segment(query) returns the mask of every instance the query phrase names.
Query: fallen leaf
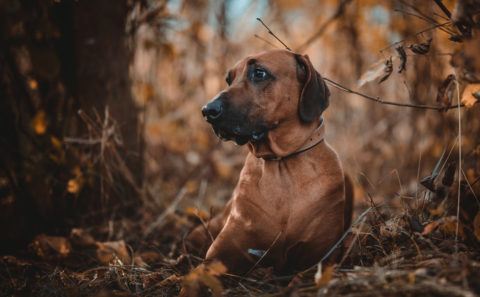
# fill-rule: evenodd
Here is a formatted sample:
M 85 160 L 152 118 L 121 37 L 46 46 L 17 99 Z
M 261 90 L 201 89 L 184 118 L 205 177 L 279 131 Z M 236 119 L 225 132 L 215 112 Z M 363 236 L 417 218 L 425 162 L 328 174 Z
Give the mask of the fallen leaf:
M 433 221 L 435 222 L 432 222 L 428 224 L 424 227 L 424 232 L 423 230 L 422 235 L 427 235 L 434 231 L 437 227 L 439 223 L 438 221 Z
M 73 228 L 71 232 L 70 233 L 70 239 L 73 245 L 76 245 L 82 247 L 92 247 L 97 245 L 96 241 L 95 240 L 90 234 L 86 233 L 83 229 L 79 228 Z
M 100 262 L 106 265 L 110 264 L 111 262 L 115 262 L 116 260 L 120 260 L 120 265 L 131 264 L 131 259 L 129 254 L 127 250 L 126 244 L 124 240 L 109 242 L 102 242 L 104 243 L 97 242 L 97 257 Z
M 207 287 L 211 290 L 212 296 L 217 297 L 222 296 L 223 287 L 221 281 L 216 277 L 226 272 L 227 268 L 219 261 L 216 261 L 208 264 L 203 264 L 190 271 L 182 280 L 183 286 L 183 290 L 185 290 L 188 296 L 197 296 L 201 284 Z
M 322 270 L 322 265 L 323 264 L 319 263 L 317 269 L 317 271 L 315 275 L 315 283 L 319 286 L 326 286 L 331 280 L 333 276 L 334 268 L 335 270 L 336 265 L 332 265 L 325 268 L 325 270 Z
M 447 217 L 441 218 L 433 222 L 428 224 L 424 229 L 423 235 L 426 235 L 437 229 L 441 231 L 445 234 L 451 235 L 455 235 L 457 231 L 457 217 L 455 216 L 451 216 Z M 458 235 L 462 238 L 464 238 L 465 234 L 463 228 L 463 224 L 459 222 L 458 225 Z
M 69 254 L 71 250 L 71 246 L 69 241 L 67 238 L 58 236 L 49 236 L 45 234 L 40 234 L 35 237 L 31 246 L 37 255 L 43 258 L 47 258 L 58 255 L 65 256 Z
M 164 286 L 170 286 L 174 284 L 178 283 L 182 281 L 182 277 L 179 277 L 173 274 L 171 275 L 160 282 L 159 285 Z
M 467 108 L 470 108 L 480 101 L 480 84 L 470 84 L 465 87 L 465 88 L 462 95 L 461 102 L 463 105 L 464 103 Z

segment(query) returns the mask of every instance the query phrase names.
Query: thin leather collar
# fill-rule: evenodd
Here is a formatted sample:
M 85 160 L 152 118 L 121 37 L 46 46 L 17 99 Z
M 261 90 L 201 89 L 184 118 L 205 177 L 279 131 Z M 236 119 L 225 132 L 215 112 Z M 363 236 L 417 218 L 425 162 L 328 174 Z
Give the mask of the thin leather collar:
M 319 144 L 324 141 L 324 136 L 325 132 L 324 121 L 323 116 L 320 120 L 319 124 L 315 131 L 313 132 L 311 136 L 307 142 L 303 147 L 287 156 L 281 157 L 276 156 L 268 157 L 262 157 L 264 160 L 269 161 L 277 161 L 292 157 L 302 153 L 310 150 Z

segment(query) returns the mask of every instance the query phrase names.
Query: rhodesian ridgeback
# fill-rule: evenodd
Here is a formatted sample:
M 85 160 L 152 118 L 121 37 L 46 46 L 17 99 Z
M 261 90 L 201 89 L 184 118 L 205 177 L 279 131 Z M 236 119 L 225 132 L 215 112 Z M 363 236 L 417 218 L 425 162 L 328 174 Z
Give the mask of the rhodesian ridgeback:
M 345 177 L 338 155 L 324 139 L 325 124 L 321 113 L 329 106 L 329 91 L 323 79 L 315 69 L 307 56 L 296 54 L 286 50 L 272 50 L 247 57 L 237 63 L 228 73 L 226 79 L 228 86 L 202 108 L 202 113 L 217 135 L 223 140 L 233 140 L 239 145 L 248 144 L 249 152 L 234 192 L 224 211 L 212 219 L 204 226 L 199 226 L 188 236 L 195 247 L 206 250 L 206 261 L 219 260 L 227 267 L 229 272 L 241 274 L 247 271 L 261 259 L 261 266 L 273 266 L 279 273 L 303 269 L 315 264 L 335 245 L 351 222 L 353 197 L 351 182 Z

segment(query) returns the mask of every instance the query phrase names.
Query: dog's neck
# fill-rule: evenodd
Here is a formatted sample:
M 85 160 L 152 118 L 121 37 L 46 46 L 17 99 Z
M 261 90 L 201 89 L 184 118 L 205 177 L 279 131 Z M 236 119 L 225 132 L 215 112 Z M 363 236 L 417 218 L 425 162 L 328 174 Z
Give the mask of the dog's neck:
M 324 121 L 323 117 L 321 117 L 315 130 L 307 137 L 305 141 L 301 146 L 301 147 L 288 154 L 283 156 L 279 156 L 274 153 L 271 148 L 267 149 L 264 148 L 263 151 L 259 146 L 254 147 L 253 145 L 250 146 L 252 153 L 258 157 L 263 159 L 267 161 L 278 161 L 298 155 L 308 151 L 315 147 L 322 142 L 323 142 L 325 134 L 325 128 Z

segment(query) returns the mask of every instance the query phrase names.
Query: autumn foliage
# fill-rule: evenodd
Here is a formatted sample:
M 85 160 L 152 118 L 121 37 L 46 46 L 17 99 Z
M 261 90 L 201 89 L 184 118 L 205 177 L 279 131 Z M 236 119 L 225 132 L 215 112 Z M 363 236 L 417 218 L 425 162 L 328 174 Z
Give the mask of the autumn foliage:
M 324 1 L 266 1 L 58 0 L 0 1 L 0 262 L 0 296 L 176 296 L 182 287 L 191 295 L 223 296 L 478 296 L 480 292 L 480 4 L 475 0 L 389 1 L 328 0 Z M 331 92 L 330 105 L 325 114 L 326 138 L 339 154 L 355 185 L 355 224 L 342 244 L 345 253 L 334 267 L 317 266 L 294 275 L 278 275 L 271 268 L 259 266 L 243 276 L 229 274 L 220 262 L 202 264 L 202 255 L 193 253 L 185 236 L 198 224 L 204 224 L 224 206 L 232 191 L 248 150 L 217 138 L 200 114 L 201 106 L 226 86 L 224 73 L 245 55 L 276 47 L 285 47 L 255 18 L 259 17 L 289 49 L 308 55 L 326 81 Z

